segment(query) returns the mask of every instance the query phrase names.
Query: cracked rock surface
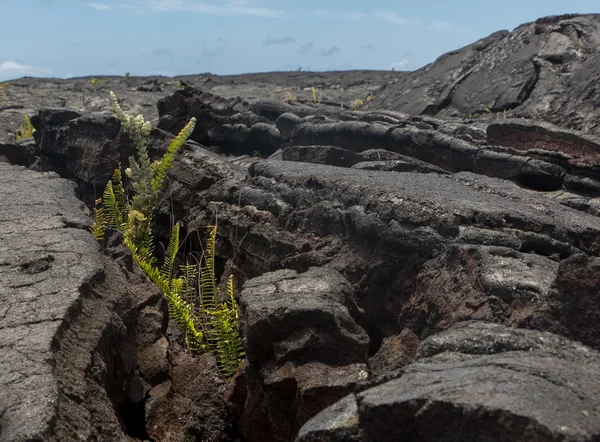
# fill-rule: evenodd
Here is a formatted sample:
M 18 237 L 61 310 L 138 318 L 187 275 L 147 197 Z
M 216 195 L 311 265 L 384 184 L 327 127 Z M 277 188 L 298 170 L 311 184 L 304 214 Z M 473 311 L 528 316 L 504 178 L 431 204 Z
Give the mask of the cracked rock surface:
M 400 371 L 383 376 L 360 387 L 359 391 L 346 397 L 311 419 L 300 430 L 297 442 L 370 441 L 482 441 L 592 441 L 600 438 L 600 390 L 596 379 L 600 376 L 600 354 L 592 349 L 548 333 L 507 328 L 500 325 L 480 322 L 466 322 L 431 337 L 421 344 L 417 361 Z
M 36 173 L 23 168 L 0 163 L 2 182 L 0 189 L 0 317 L 0 409 L 0 441 L 45 440 L 51 434 L 57 415 L 61 393 L 60 381 L 56 378 L 57 354 L 63 344 L 56 339 L 64 332 L 65 320 L 72 315 L 78 299 L 92 281 L 102 276 L 102 266 L 93 237 L 85 229 L 90 220 L 83 212 L 84 205 L 75 197 L 75 185 L 53 173 Z
M 132 268 L 130 263 L 107 258 L 100 254 L 98 244 L 88 230 L 91 220 L 84 205 L 76 196 L 76 186 L 53 172 L 38 173 L 21 167 L 0 163 L 0 299 L 0 442 L 45 441 L 130 440 L 123 430 L 124 425 L 114 409 L 123 399 L 123 385 L 134 369 L 136 357 L 136 341 L 131 313 L 141 305 L 154 305 L 158 299 L 156 291 L 141 279 L 136 286 L 127 285 L 126 280 L 137 280 L 134 274 L 124 277 L 125 268 Z

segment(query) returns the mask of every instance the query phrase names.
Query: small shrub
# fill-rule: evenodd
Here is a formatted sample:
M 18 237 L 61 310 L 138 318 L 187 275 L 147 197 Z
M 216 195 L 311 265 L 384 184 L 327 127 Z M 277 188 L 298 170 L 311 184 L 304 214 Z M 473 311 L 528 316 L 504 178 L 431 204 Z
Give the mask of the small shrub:
M 294 103 L 298 100 L 297 99 L 291 92 L 287 92 L 287 96 L 286 101 L 289 103 Z
M 317 104 L 317 91 L 315 87 L 311 87 L 312 95 L 313 104 Z
M 91 82 L 95 89 L 101 86 L 102 85 L 102 81 L 100 79 L 93 77 L 95 78 L 92 78 Z

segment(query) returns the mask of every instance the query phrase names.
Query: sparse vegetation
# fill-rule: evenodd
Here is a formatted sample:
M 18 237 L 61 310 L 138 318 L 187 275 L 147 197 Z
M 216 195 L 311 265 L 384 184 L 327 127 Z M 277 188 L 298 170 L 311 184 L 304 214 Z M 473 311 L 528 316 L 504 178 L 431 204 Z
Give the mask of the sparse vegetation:
M 372 101 L 374 97 L 372 93 L 372 92 L 367 96 L 366 101 L 367 104 L 371 103 L 371 101 Z
M 360 109 L 364 104 L 363 100 L 359 99 L 355 99 L 352 105 L 352 109 L 355 110 L 355 111 Z
M 286 101 L 289 103 L 294 103 L 298 100 L 297 99 L 291 92 L 287 92 L 287 96 Z
M 315 87 L 311 87 L 312 97 L 312 103 L 316 105 L 321 105 L 323 96 L 322 91 L 318 91 Z
M 186 348 L 192 354 L 210 351 L 215 353 L 220 369 L 225 376 L 230 377 L 235 373 L 245 356 L 238 330 L 238 307 L 235 300 L 233 277 L 228 276 L 224 302 L 217 288 L 214 260 L 217 225 L 209 226 L 209 234 L 203 258 L 197 261 L 186 259 L 185 264 L 175 266 L 180 246 L 179 235 L 180 227 L 178 223 L 173 226 L 162 264 L 158 266 L 158 260 L 154 253 L 154 238 L 151 226 L 165 180 L 176 154 L 191 134 L 195 126 L 195 118 L 191 120 L 171 143 L 160 161 L 150 162 L 146 147 L 151 128 L 150 122 L 145 122 L 142 115 L 134 116 L 125 114 L 119 106 L 116 96 L 111 92 L 110 96 L 113 108 L 123 127 L 136 146 L 139 159 L 129 158 L 130 166 L 125 172 L 129 179 L 134 196 L 130 199 L 122 181 L 121 170 L 116 169 L 101 198 L 96 201 L 94 222 L 91 231 L 96 239 L 102 241 L 106 227 L 111 227 L 122 233 L 124 242 L 130 250 L 135 261 L 151 281 L 159 287 L 168 301 L 170 317 L 180 326 Z
M 2 82 L 4 83 L 0 83 L 0 93 L 1 95 L 5 95 L 5 91 L 3 90 L 10 84 L 7 82 Z
M 93 77 L 95 78 L 92 78 L 91 82 L 95 89 L 101 86 L 102 85 L 102 81 L 100 79 Z
M 24 118 L 25 122 L 21 124 L 21 125 L 16 134 L 16 140 L 18 141 L 23 139 L 32 138 L 35 130 L 31 123 L 29 118 L 27 114 L 25 114 Z
M 177 88 L 181 89 L 185 88 L 185 84 L 182 81 L 178 80 L 175 84 Z
M 509 109 L 505 109 L 502 111 L 494 112 L 490 109 L 489 108 L 485 108 L 485 113 L 489 114 L 493 114 L 497 120 L 501 118 L 501 116 L 505 119 L 506 119 L 508 114 L 507 112 L 511 110 Z M 479 117 L 481 115 L 477 112 L 473 113 L 468 113 L 467 118 L 471 119 L 475 119 Z

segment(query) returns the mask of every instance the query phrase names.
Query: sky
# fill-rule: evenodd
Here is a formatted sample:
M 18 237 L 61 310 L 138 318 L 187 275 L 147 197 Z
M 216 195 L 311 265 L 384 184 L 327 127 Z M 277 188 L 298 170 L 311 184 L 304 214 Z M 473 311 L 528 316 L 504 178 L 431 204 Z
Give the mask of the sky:
M 510 29 L 544 16 L 571 13 L 600 13 L 600 0 L 418 0 L 98 0 L 0 0 L 2 20 L 0 28 L 0 82 L 24 76 L 69 78 L 78 76 L 123 75 L 180 75 L 206 73 L 229 74 L 272 71 L 307 70 L 316 71 L 362 69 L 389 70 L 416 70 L 449 51 L 462 47 L 499 30 Z

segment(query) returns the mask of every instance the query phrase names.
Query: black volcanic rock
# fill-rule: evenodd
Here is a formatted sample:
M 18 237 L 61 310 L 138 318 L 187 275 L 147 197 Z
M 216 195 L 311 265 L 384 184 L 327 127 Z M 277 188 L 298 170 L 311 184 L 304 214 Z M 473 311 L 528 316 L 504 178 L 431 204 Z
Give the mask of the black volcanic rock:
M 545 440 L 595 440 L 598 436 L 597 372 L 600 329 L 600 152 L 597 93 L 599 15 L 550 17 L 496 34 L 445 56 L 415 73 L 386 72 L 270 73 L 220 77 L 208 74 L 175 79 L 103 77 L 101 86 L 89 80 L 23 79 L 10 82 L 0 100 L 0 162 L 19 162 L 44 174 L 1 164 L 0 209 L 0 278 L 6 281 L 0 288 L 0 344 L 8 353 L 0 385 L 0 438 L 70 439 L 75 433 L 98 439 L 209 440 L 290 441 L 308 419 L 318 414 L 300 433 L 301 440 Z M 176 158 L 154 220 L 157 241 L 165 243 L 174 219 L 182 224 L 183 249 L 202 254 L 206 226 L 218 224 L 215 265 L 219 273 L 234 273 L 247 358 L 228 392 L 212 354 L 192 359 L 177 346 L 182 339 L 169 323 L 162 297 L 147 288 L 115 232 L 109 231 L 100 255 L 78 210 L 88 211 L 119 163 L 124 168 L 136 149 L 112 115 L 107 91 L 115 90 L 126 112 L 141 112 L 158 127 L 152 130 L 147 150 L 152 160 L 160 157 L 174 136 L 193 115 L 199 119 L 195 131 Z M 32 115 L 35 140 L 14 144 L 13 137 L 25 114 Z M 56 173 L 75 182 L 82 205 Z M 353 99 L 374 96 L 358 110 L 347 110 Z M 322 100 L 312 102 L 313 86 Z M 60 276 L 67 288 L 54 288 Z M 56 407 L 39 408 L 57 398 Z M 552 331 L 563 338 L 530 330 Z
M 423 342 L 419 351 L 420 359 L 394 375 L 374 381 L 376 385 L 346 397 L 313 418 L 302 427 L 295 442 L 374 441 L 379 442 L 405 440 L 431 442 L 461 441 L 474 442 L 485 440 L 510 442 L 591 441 L 600 437 L 600 392 L 596 379 L 600 374 L 600 354 L 584 346 L 552 334 L 508 328 L 488 323 L 471 322 L 458 325 Z
M 600 129 L 599 111 L 600 99 L 597 88 L 600 78 L 600 14 L 568 15 L 542 18 L 534 22 L 521 25 L 511 32 L 500 31 L 463 48 L 444 54 L 434 62 L 400 79 L 397 83 L 389 84 L 375 95 L 374 106 L 414 114 L 460 117 L 476 114 L 488 121 L 502 117 L 505 110 L 512 116 L 542 119 L 564 127 L 598 133 Z
M 279 270 L 247 281 L 241 294 L 240 315 L 240 326 L 249 363 L 245 374 L 248 379 L 244 411 L 241 420 L 242 431 L 250 440 L 271 441 L 289 440 L 294 437 L 301 425 L 318 412 L 352 391 L 355 385 L 369 377 L 366 362 L 369 340 L 365 331 L 357 325 L 352 316 L 358 314 L 352 286 L 334 269 L 312 268 L 300 274 L 292 270 Z

